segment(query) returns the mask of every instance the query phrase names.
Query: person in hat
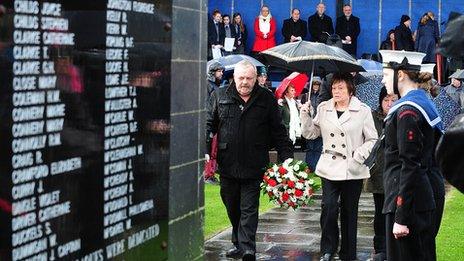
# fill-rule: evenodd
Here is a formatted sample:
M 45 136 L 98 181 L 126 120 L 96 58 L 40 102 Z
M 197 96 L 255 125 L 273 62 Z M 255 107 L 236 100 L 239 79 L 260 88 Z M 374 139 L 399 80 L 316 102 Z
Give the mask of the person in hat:
M 461 104 L 461 96 L 464 96 L 464 94 L 462 84 L 462 79 L 456 78 L 455 75 L 457 74 L 454 74 L 449 77 L 451 79 L 451 83 L 445 87 L 444 88 L 444 89 L 446 92 L 453 100 L 454 101 L 460 105 L 461 107 L 462 108 L 464 104 Z
M 414 51 L 414 43 L 411 30 L 411 20 L 409 16 L 407 15 L 402 15 L 400 23 L 400 25 L 395 28 L 395 34 L 396 50 Z
M 225 70 L 224 66 L 220 63 L 219 62 L 215 62 L 210 65 L 208 72 L 207 78 L 208 84 L 207 82 L 208 92 L 208 96 L 206 97 L 210 97 L 212 92 L 220 87 L 223 76 L 224 70 Z
M 257 79 L 258 83 L 259 86 L 264 88 L 272 92 L 272 91 L 269 87 L 269 85 L 267 81 L 268 77 L 267 76 L 267 72 L 266 67 L 260 67 L 258 70 L 258 75 Z
M 376 155 L 375 164 L 370 170 L 371 177 L 364 182 L 364 190 L 373 194 L 375 208 L 374 225 L 374 252 L 373 261 L 381 261 L 386 260 L 386 244 L 385 240 L 386 236 L 385 223 L 385 216 L 382 212 L 384 201 L 383 171 L 384 167 L 384 155 L 383 151 L 379 151 Z M 387 94 L 387 90 L 384 85 L 381 89 L 379 97 L 379 105 L 377 109 L 372 111 L 375 127 L 379 136 L 381 136 L 383 129 L 383 123 L 385 118 L 393 104 L 398 99 L 398 95 L 394 94 Z
M 370 154 L 372 148 L 377 140 L 377 136 L 370 108 L 354 96 L 355 88 L 352 74 L 334 74 L 332 82 L 332 98 L 319 104 L 314 120 L 310 117 L 311 105 L 307 101 L 300 109 L 302 132 L 302 136 L 307 139 L 314 139 L 322 136 L 323 144 L 323 152 L 314 172 L 322 179 L 322 209 L 320 221 L 322 231 L 320 249 L 322 255 L 321 260 L 332 260 L 338 248 L 340 229 L 338 225 L 338 218 L 340 212 L 341 228 L 341 245 L 339 253 L 340 260 L 357 260 L 356 246 L 357 236 L 358 205 L 364 179 L 369 177 L 369 169 L 362 163 Z
M 386 215 L 387 235 L 386 242 L 388 260 L 433 260 L 435 252 L 434 239 L 439 226 L 439 213 L 435 212 L 436 206 L 433 186 L 437 189 L 442 186 L 434 156 L 435 147 L 439 137 L 444 131 L 442 122 L 434 105 L 428 97 L 425 90 L 418 88 L 421 84 L 430 80 L 432 75 L 420 72 L 422 59 L 426 54 L 411 52 L 381 50 L 384 64 L 382 83 L 386 86 L 387 94 L 397 94 L 400 98 L 389 111 L 385 119 L 384 162 L 384 169 L 383 180 L 385 196 L 383 211 Z

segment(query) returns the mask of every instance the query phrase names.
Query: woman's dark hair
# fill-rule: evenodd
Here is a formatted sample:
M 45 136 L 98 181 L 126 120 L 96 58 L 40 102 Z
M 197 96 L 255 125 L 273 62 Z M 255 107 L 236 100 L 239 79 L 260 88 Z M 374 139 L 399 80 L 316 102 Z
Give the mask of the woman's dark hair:
M 389 41 L 390 41 L 390 36 L 393 32 L 394 35 L 395 31 L 396 30 L 392 29 L 390 30 L 389 31 L 387 34 L 386 40 Z
M 332 78 L 332 86 L 337 83 L 341 82 L 345 82 L 346 83 L 349 95 L 355 95 L 356 88 L 355 90 L 355 88 L 353 76 L 349 73 L 342 73 L 344 74 L 339 73 L 335 73 Z
M 239 16 L 242 18 L 239 24 L 240 30 L 243 34 L 245 30 L 245 29 L 243 21 L 243 19 L 240 13 L 237 12 L 233 14 L 233 19 L 232 24 L 236 24 L 235 19 L 238 15 Z

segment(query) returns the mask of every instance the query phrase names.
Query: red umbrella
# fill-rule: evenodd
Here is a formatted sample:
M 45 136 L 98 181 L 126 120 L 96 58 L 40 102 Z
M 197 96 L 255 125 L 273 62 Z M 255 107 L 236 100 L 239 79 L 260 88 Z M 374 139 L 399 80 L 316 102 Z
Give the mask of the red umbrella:
M 295 89 L 295 97 L 299 96 L 303 90 L 308 80 L 309 79 L 307 75 L 303 73 L 294 72 L 285 78 L 277 88 L 275 93 L 276 99 L 280 99 L 290 83 L 292 83 Z

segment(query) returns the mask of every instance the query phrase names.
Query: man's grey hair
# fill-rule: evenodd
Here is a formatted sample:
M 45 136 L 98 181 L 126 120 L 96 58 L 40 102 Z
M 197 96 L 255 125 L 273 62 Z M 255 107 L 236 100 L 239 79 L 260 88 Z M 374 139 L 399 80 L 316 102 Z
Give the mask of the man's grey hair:
M 251 62 L 247 60 L 243 60 L 239 62 L 235 65 L 235 71 L 238 67 L 239 68 L 243 69 L 250 68 L 253 70 L 255 76 L 256 74 L 257 76 L 257 69 L 255 65 Z

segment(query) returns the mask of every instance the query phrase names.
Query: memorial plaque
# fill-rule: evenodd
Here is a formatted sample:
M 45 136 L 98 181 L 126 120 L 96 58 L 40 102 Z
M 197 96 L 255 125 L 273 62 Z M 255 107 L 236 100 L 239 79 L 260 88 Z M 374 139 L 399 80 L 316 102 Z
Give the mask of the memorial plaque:
M 0 260 L 72 260 L 85 261 L 108 260 L 167 260 L 169 171 L 171 23 L 171 1 L 157 0 L 104 0 L 54 1 L 11 0 L 0 2 Z

